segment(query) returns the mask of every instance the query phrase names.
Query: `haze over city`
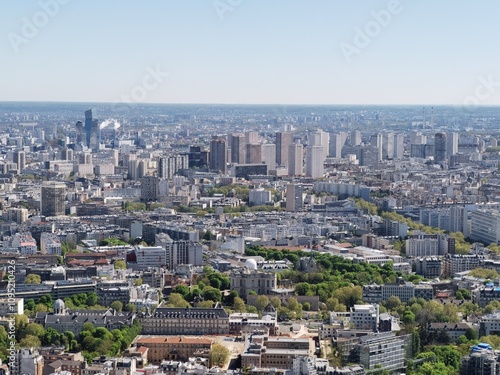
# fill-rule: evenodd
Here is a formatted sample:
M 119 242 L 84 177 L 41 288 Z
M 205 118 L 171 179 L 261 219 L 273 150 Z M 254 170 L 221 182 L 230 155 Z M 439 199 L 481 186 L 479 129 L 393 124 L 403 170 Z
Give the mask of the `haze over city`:
M 500 63 L 499 1 L 323 0 L 105 0 L 0 0 L 0 362 L 1 375 L 500 375 Z

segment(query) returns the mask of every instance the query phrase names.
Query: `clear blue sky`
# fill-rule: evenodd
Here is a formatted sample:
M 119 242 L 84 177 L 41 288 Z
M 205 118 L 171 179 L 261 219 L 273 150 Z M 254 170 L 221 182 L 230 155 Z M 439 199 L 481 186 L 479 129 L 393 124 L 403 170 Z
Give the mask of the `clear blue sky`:
M 112 102 L 130 94 L 140 86 L 150 67 L 157 67 L 170 74 L 157 87 L 131 99 L 155 103 L 363 104 L 461 104 L 474 93 L 481 76 L 500 82 L 500 4 L 498 0 L 471 1 L 457 0 L 400 0 L 399 12 L 371 38 L 368 46 L 362 48 L 347 61 L 341 48 L 342 42 L 354 46 L 355 28 L 364 29 L 375 22 L 372 13 L 386 9 L 391 1 L 367 0 L 163 0 L 138 1 L 120 0 L 65 0 L 56 15 L 48 16 L 47 26 L 39 27 L 35 36 L 27 36 L 16 52 L 11 41 L 13 34 L 23 38 L 23 19 L 44 21 L 40 3 L 58 0 L 2 0 L 0 4 L 0 101 L 77 101 Z M 481 90 L 480 105 L 500 104 L 500 83 L 497 87 Z M 233 8 L 218 16 L 215 6 Z

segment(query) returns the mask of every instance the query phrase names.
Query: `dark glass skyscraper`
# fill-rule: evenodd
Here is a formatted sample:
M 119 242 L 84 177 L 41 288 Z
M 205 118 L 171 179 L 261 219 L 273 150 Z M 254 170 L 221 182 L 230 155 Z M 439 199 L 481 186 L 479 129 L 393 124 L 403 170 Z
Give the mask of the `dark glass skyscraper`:
M 92 109 L 88 109 L 90 110 L 85 111 L 85 143 L 87 147 L 93 150 L 97 150 L 99 148 L 100 138 L 99 124 L 98 119 L 94 119 L 93 116 Z
M 435 136 L 435 141 L 434 160 L 436 164 L 440 164 L 446 161 L 447 159 L 447 137 L 445 133 L 436 133 Z
M 224 138 L 216 136 L 214 136 L 210 143 L 210 169 L 214 171 L 218 171 L 224 174 L 226 173 L 227 167 L 226 162 L 227 158 L 226 151 L 226 142 Z

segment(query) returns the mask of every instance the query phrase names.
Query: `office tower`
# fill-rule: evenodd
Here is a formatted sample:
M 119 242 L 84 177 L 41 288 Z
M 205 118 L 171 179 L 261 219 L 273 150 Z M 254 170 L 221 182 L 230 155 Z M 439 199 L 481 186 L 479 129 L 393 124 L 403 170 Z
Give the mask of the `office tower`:
M 140 178 L 141 188 L 141 201 L 146 202 L 157 201 L 159 194 L 159 183 L 160 179 L 155 176 L 144 176 Z
M 371 145 L 377 148 L 378 152 L 378 159 L 379 161 L 382 160 L 382 149 L 383 145 L 382 138 L 383 140 L 382 134 L 378 133 L 372 135 L 370 141 Z
M 301 185 L 293 184 L 288 184 L 286 187 L 286 211 L 290 212 L 294 212 L 302 209 L 303 205 L 303 188 Z
M 130 159 L 127 164 L 128 168 L 128 173 L 127 178 L 130 179 L 134 180 L 138 179 L 137 175 L 138 165 L 138 160 L 134 159 Z
M 250 131 L 244 133 L 245 137 L 245 142 L 246 144 L 253 143 L 258 143 L 259 139 L 259 136 L 257 131 Z
M 322 178 L 324 174 L 324 151 L 322 146 L 306 146 L 306 176 L 316 179 L 318 178 Z
M 195 241 L 178 240 L 176 241 L 172 240 L 168 234 L 164 233 L 160 233 L 155 235 L 155 245 L 160 247 L 166 249 L 166 262 L 165 264 L 169 270 L 173 270 L 178 266 L 184 264 L 190 264 L 194 266 L 199 266 L 203 265 L 203 255 L 202 246 L 199 242 Z
M 249 164 L 261 164 L 262 162 L 262 145 L 257 143 L 248 143 L 250 144 L 246 144 L 246 163 Z
M 45 216 L 56 216 L 65 214 L 65 204 L 66 186 L 63 182 L 51 181 L 47 181 L 42 183 L 41 190 L 41 199 L 40 206 L 41 214 Z
M 61 159 L 64 160 L 68 161 L 72 161 L 74 156 L 74 153 L 72 149 L 70 149 L 66 148 L 62 150 L 61 155 Z
M 85 143 L 86 145 L 86 136 L 84 124 L 83 125 L 82 121 L 77 121 L 75 126 L 76 130 L 76 143 L 79 144 Z
M 203 168 L 207 166 L 209 161 L 209 153 L 207 150 L 203 150 L 200 146 L 190 146 L 188 157 L 189 159 L 189 168 Z
M 350 132 L 349 137 L 349 144 L 352 146 L 357 146 L 361 144 L 361 132 L 358 130 L 354 130 Z
M 435 163 L 439 163 L 440 164 L 446 161 L 447 159 L 447 138 L 445 133 L 436 133 L 435 136 L 434 158 Z
M 454 155 L 458 153 L 459 135 L 457 132 L 448 132 L 447 137 L 447 155 L 449 156 Z
M 303 175 L 303 148 L 302 144 L 298 143 L 293 144 L 289 145 L 288 165 L 288 176 L 299 176 Z
M 229 136 L 231 151 L 231 163 L 242 164 L 246 163 L 246 149 L 245 144 L 246 146 L 245 136 L 242 134 L 233 134 Z
M 427 136 L 418 131 L 415 131 L 410 133 L 410 143 L 413 144 L 426 144 L 427 142 Z
M 452 206 L 450 209 L 450 232 L 459 232 L 463 233 L 465 237 L 469 237 L 468 218 L 467 211 L 466 207 L 462 206 Z
M 287 131 L 285 132 L 276 132 L 276 163 L 279 165 L 284 166 L 288 165 L 289 146 L 293 143 L 293 132 Z
M 394 158 L 397 159 L 402 159 L 404 155 L 404 135 L 402 134 L 395 134 L 394 139 Z
M 268 170 L 270 169 L 274 169 L 276 166 L 276 145 L 274 144 L 263 144 L 262 147 L 262 162 L 268 166 Z
M 330 134 L 321 130 L 322 129 L 318 129 L 315 133 L 310 133 L 308 139 L 308 146 L 321 146 L 323 149 L 323 156 L 325 160 L 328 157 L 329 153 Z
M 394 134 L 393 132 L 389 132 L 384 134 L 383 133 L 382 154 L 382 158 L 385 159 L 393 159 L 394 157 Z
M 360 158 L 359 165 L 362 166 L 367 166 L 375 168 L 378 168 L 378 164 L 380 160 L 380 153 L 378 148 L 373 145 L 369 145 L 361 147 L 360 152 Z
M 20 173 L 21 171 L 25 169 L 25 153 L 24 151 L 16 150 L 13 155 L 13 162 L 16 163 L 18 172 Z
M 160 178 L 172 179 L 175 174 L 181 170 L 189 168 L 189 158 L 187 154 L 181 154 L 177 155 L 167 156 L 159 158 L 158 170 L 158 174 Z
M 224 138 L 216 136 L 214 136 L 210 143 L 210 169 L 225 174 L 227 170 L 226 159 L 226 142 Z
M 474 241 L 482 242 L 485 244 L 490 244 L 492 243 L 497 244 L 500 240 L 500 214 L 497 210 L 489 209 L 480 209 L 471 212 L 471 225 L 470 238 Z
M 335 133 L 330 134 L 329 141 L 329 157 L 336 158 L 341 158 L 342 156 L 342 149 L 346 143 L 348 133 L 346 132 Z
M 85 111 L 85 124 L 86 146 L 93 150 L 98 150 L 100 141 L 100 133 L 98 119 L 93 119 L 92 109 L 88 109 L 90 110 Z

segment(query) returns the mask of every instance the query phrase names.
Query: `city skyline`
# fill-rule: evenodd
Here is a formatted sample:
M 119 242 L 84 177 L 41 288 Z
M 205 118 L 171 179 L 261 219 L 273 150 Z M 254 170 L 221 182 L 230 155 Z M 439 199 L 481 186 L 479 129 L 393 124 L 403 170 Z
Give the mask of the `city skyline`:
M 436 105 L 485 106 L 500 105 L 499 85 L 500 70 L 495 62 L 500 60 L 495 38 L 499 30 L 494 18 L 500 5 L 491 1 L 482 2 L 482 6 L 463 1 L 421 2 L 403 1 L 316 2 L 313 6 L 305 2 L 259 1 L 210 0 L 193 4 L 178 1 L 142 3 L 128 1 L 103 3 L 94 1 L 84 3 L 58 0 L 1 3 L 2 18 L 0 47 L 3 51 L 4 75 L 0 101 L 97 102 L 221 104 L 352 105 Z

